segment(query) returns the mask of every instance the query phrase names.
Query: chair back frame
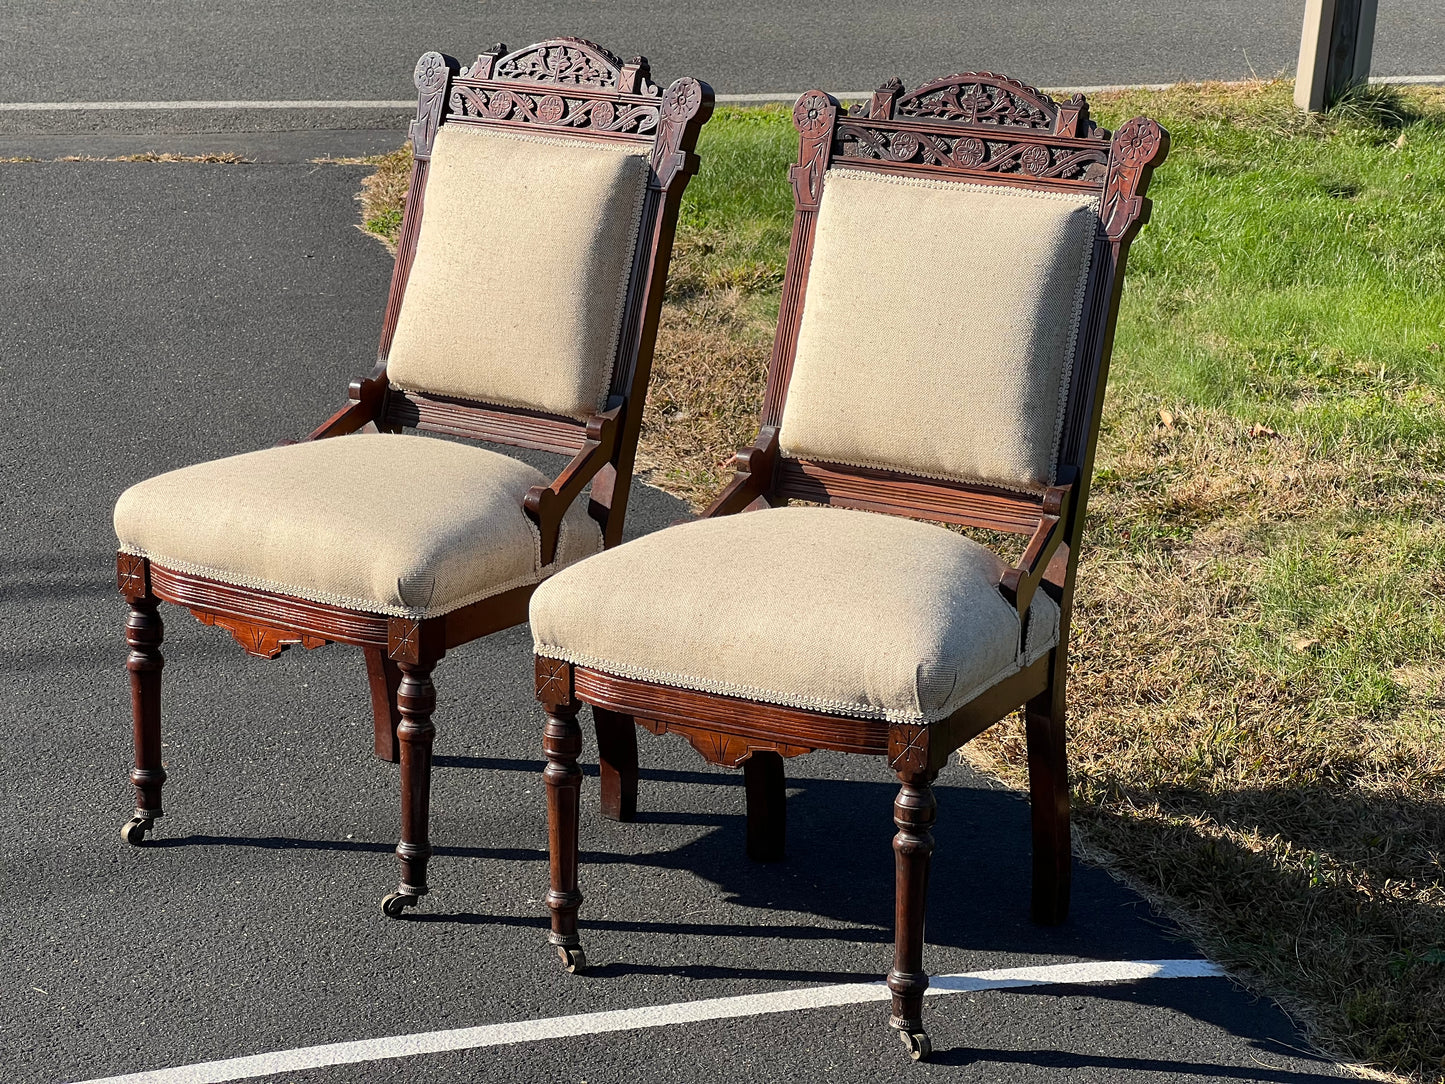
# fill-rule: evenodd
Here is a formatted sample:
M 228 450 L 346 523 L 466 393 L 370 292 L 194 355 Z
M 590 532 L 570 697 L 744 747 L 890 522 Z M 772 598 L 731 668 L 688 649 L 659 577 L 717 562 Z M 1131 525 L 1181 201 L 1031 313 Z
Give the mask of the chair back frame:
M 672 240 L 683 190 L 697 168 L 696 139 L 714 106 L 709 85 L 685 76 L 664 90 L 652 83 L 646 58 L 623 61 L 596 43 L 563 36 L 511 52 L 499 44 L 464 70 L 458 60 L 430 51 L 416 63 L 417 112 L 409 127 L 414 157 L 376 365 L 368 377 L 351 382 L 348 403 L 306 438 L 314 441 L 351 433 L 370 425 L 389 432 L 406 426 L 501 445 L 570 454 L 574 457 L 553 482 L 528 493 L 524 509 L 541 531 L 544 563 L 555 553 L 562 514 L 590 482 L 589 514 L 600 524 L 605 547 L 620 542 Z M 432 146 L 439 126 L 452 123 L 544 131 L 550 137 L 626 142 L 650 148 L 650 171 L 605 411 L 582 420 L 463 399 L 406 392 L 388 385 L 386 365 L 422 225 Z M 123 551 L 117 558 L 117 585 L 131 602 L 163 600 L 189 607 L 203 622 L 226 628 L 249 653 L 271 659 L 293 644 L 309 647 L 339 641 L 378 651 L 388 664 L 435 662 L 447 649 L 524 621 L 532 586 L 523 586 L 434 618 L 390 617 L 228 584 L 164 567 Z
M 553 415 L 522 408 L 402 390 L 386 384 L 385 369 L 404 299 L 423 219 L 432 150 L 438 128 L 445 123 L 544 133 L 547 137 L 650 146 L 650 172 L 606 404 L 609 456 L 592 481 L 589 512 L 598 520 L 608 547 L 619 542 L 666 275 L 682 191 L 697 167 L 696 138 L 713 109 L 713 90 L 694 78 L 681 78 L 664 90 L 651 82 L 649 64 L 642 56 L 625 62 L 593 42 L 567 37 L 550 39 L 510 52 L 499 43 L 466 68 L 449 56 L 433 51 L 420 57 L 413 77 L 419 93 L 416 117 L 409 126 L 414 159 L 374 373 L 352 389 L 352 400 L 375 399 L 377 425 L 395 429 L 403 426 L 491 443 L 572 455 L 587 449 L 589 420 Z
M 795 214 L 758 442 L 735 459 L 737 476 L 706 515 L 727 514 L 758 503 L 776 504 L 796 499 L 1034 536 L 1021 564 L 1022 593 L 1006 584 L 1004 594 L 1026 611 L 1034 586 L 1043 585 L 1064 610 L 1061 637 L 1066 638 L 1074 574 L 1128 249 L 1152 210 L 1146 192 L 1152 173 L 1168 154 L 1169 134 L 1152 118 L 1135 117 L 1113 133 L 1090 120 L 1087 98 L 1078 93 L 1063 104 L 1020 81 L 990 72 L 967 72 L 936 79 L 906 94 L 900 81 L 891 80 L 845 114 L 835 98 L 817 89 L 800 96 L 792 116 L 800 138 L 798 162 L 790 168 Z M 1098 196 L 1099 218 L 1072 363 L 1054 485 L 1041 494 L 1028 494 L 978 483 L 784 456 L 777 445 L 805 304 L 819 208 L 829 168 Z

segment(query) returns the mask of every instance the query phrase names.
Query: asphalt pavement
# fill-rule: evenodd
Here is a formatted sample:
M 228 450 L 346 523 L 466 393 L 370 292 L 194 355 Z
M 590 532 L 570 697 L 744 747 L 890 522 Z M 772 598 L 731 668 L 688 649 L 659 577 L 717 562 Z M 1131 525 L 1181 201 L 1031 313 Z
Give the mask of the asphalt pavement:
M 1294 71 L 1304 0 L 1036 0 L 1026 5 L 984 0 L 840 0 L 827 6 L 760 0 L 596 3 L 592 0 L 542 0 L 527 5 L 426 0 L 399 5 L 378 0 L 255 0 L 245 4 L 112 0 L 58 5 L 51 0 L 8 0 L 0 9 L 0 102 L 72 102 L 216 100 L 411 99 L 411 66 L 422 52 L 436 48 L 464 59 L 500 40 L 518 46 L 560 33 L 589 37 L 623 54 L 646 53 L 661 80 L 689 74 L 709 81 L 719 93 L 795 92 L 816 86 L 836 92 L 868 91 L 896 74 L 909 84 L 961 69 L 999 70 L 1045 87 L 1269 76 Z M 1436 0 L 1383 0 L 1379 11 L 1373 69 L 1376 75 L 1436 75 L 1445 70 L 1445 8 Z M 0 112 L 0 132 L 41 131 L 61 123 L 82 129 L 185 130 L 201 118 L 141 114 L 46 116 Z M 356 126 L 356 115 L 339 123 L 269 112 L 221 121 L 268 128 Z
M 0 1070 L 8 1081 L 77 1081 L 322 1044 L 879 979 L 891 961 L 892 781 L 883 762 L 820 753 L 791 761 L 787 860 L 757 867 L 745 859 L 741 774 L 707 767 L 682 740 L 642 736 L 642 816 L 626 826 L 598 819 L 595 778 L 584 789 L 582 917 L 592 972 L 565 976 L 545 946 L 546 831 L 528 630 L 521 627 L 453 652 L 439 665 L 431 895 L 413 918 L 387 921 L 376 904 L 396 881 L 397 771 L 371 757 L 369 709 L 360 653 L 336 645 L 265 662 L 246 657 L 227 635 L 167 606 L 164 684 L 165 816 L 148 846 L 128 847 L 117 834 L 131 807 L 123 603 L 114 587 L 111 507 L 124 487 L 155 472 L 301 435 L 338 405 L 348 379 L 370 368 L 392 261 L 355 223 L 360 166 L 73 163 L 0 164 L 0 375 L 13 411 L 1 438 L 0 664 L 7 696 L 0 742 L 0 809 L 9 828 L 0 859 Z M 413 1075 L 465 1081 L 1264 1081 L 1306 1084 L 1347 1075 L 1313 1054 L 1280 1009 L 1217 977 L 962 992 L 928 1002 L 935 1060 L 910 1064 L 874 1002 L 347 1064 L 279 1078 L 336 1084 Z M 1071 921 L 1050 930 L 1029 923 L 1027 803 L 960 767 L 941 776 L 926 964 L 935 975 L 1076 962 L 1199 958 L 1200 952 L 1137 896 L 1099 869 L 1080 866 Z M 633 492 L 630 533 L 659 528 L 683 513 L 680 503 L 645 484 Z

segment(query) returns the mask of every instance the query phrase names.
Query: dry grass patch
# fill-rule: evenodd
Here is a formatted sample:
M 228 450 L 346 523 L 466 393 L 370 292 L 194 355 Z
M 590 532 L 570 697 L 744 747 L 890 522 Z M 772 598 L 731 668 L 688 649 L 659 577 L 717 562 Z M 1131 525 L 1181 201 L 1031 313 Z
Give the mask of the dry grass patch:
M 148 152 L 134 154 L 104 157 L 86 156 L 66 156 L 55 160 L 62 162 L 120 162 L 143 163 L 249 164 L 251 160 L 239 154 L 230 152 L 199 154 L 188 154 Z

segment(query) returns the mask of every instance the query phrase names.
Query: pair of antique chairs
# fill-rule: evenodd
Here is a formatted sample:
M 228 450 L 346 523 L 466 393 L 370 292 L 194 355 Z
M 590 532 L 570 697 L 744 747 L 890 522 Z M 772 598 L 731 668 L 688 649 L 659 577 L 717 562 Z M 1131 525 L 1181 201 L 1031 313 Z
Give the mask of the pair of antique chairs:
M 931 1049 L 922 1021 L 924 909 L 935 812 L 931 783 L 954 749 L 1019 706 L 1025 706 L 1033 809 L 1034 919 L 1057 923 L 1067 914 L 1070 860 L 1064 717 L 1068 625 L 1086 496 L 1127 248 L 1150 210 L 1144 191 L 1169 142 L 1156 122 L 1138 117 L 1113 134 L 1093 124 L 1082 96 L 1062 104 L 1018 82 L 982 72 L 947 77 L 908 93 L 894 80 L 846 114 L 822 91 L 798 100 L 793 233 L 758 442 L 736 458 L 737 475 L 702 518 L 618 547 L 677 209 L 713 94 L 692 78 L 658 90 L 640 58 L 627 63 L 580 39 L 556 39 L 509 54 L 500 45 L 467 69 L 434 52 L 419 61 L 412 179 L 376 371 L 351 387 L 351 402 L 304 442 L 174 471 L 132 487 L 116 506 L 134 709 L 137 809 L 122 834 L 138 844 L 161 813 L 159 600 L 180 603 L 266 658 L 295 643 L 361 645 L 371 680 L 376 755 L 401 762 L 401 883 L 382 905 L 394 917 L 425 893 L 433 667 L 449 648 L 531 618 L 544 731 L 551 860 L 551 938 L 569 971 L 586 967 L 577 929 L 581 703 L 593 706 L 604 816 L 633 817 L 639 780 L 634 724 L 682 734 L 708 761 L 745 769 L 750 855 L 782 857 L 785 758 L 821 748 L 884 756 L 902 784 L 894 807 L 897 896 L 892 1022 L 915 1059 Z M 408 428 L 575 455 L 555 481 L 503 454 L 398 431 Z M 942 524 L 1015 532 L 1029 539 L 1016 566 Z

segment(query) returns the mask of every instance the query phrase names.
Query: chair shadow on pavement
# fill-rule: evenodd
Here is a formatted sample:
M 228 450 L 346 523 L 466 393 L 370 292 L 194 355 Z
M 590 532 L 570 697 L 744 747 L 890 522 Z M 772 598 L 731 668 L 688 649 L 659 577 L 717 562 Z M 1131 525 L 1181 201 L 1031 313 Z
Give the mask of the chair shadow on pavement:
M 1246 1081 L 1256 1084 L 1323 1084 L 1341 1080 L 1339 1074 L 1325 1074 L 1259 1065 L 1236 1066 L 1172 1059 L 1092 1055 L 1060 1050 L 1032 1050 L 1026 1051 L 957 1047 L 946 1050 L 936 1050 L 929 1059 L 930 1064 L 941 1066 L 973 1066 L 981 1068 L 990 1063 L 1023 1065 L 1049 1069 L 1114 1070 L 1121 1072 L 1169 1074 L 1168 1079 L 1176 1079 L 1180 1076 Z M 1290 1048 L 1289 1057 L 1314 1057 Z

